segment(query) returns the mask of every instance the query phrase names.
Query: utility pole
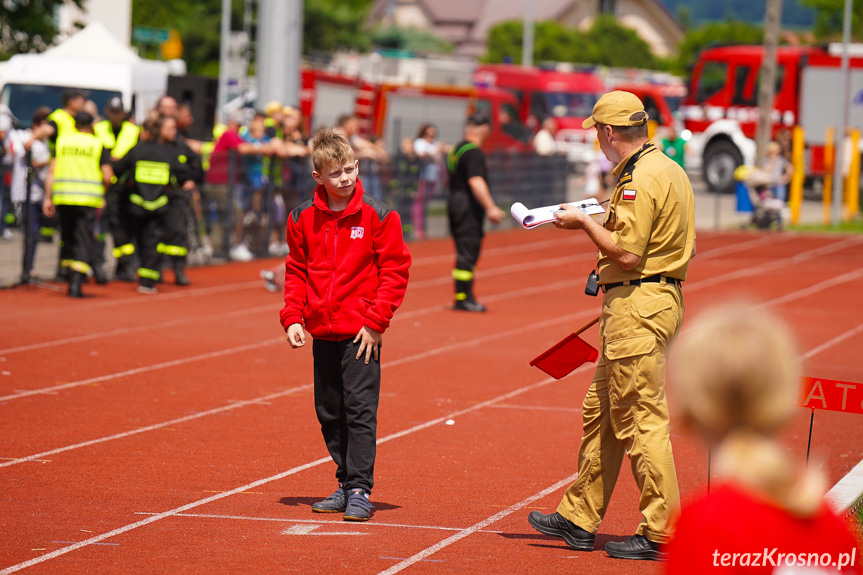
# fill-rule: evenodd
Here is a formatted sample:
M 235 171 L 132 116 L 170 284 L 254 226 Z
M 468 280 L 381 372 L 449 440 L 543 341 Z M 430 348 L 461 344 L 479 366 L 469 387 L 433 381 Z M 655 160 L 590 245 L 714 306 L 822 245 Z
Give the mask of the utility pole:
M 231 28 L 231 0 L 222 0 L 221 36 L 220 49 L 219 83 L 218 88 L 216 114 L 216 124 L 224 124 L 224 108 L 227 101 L 228 77 L 228 57 Z
M 841 206 L 843 195 L 843 167 L 846 154 L 844 149 L 846 141 L 845 133 L 849 124 L 850 82 L 849 48 L 852 13 L 852 6 L 853 0 L 845 0 L 843 30 L 843 48 L 841 66 L 844 87 L 842 95 L 842 106 L 839 113 L 840 123 L 835 131 L 835 151 L 831 222 L 834 228 L 839 226 Z M 856 149 L 850 153 L 859 153 Z
M 777 48 L 781 24 L 782 0 L 767 0 L 764 24 L 765 35 L 764 42 L 764 57 L 761 67 L 761 75 L 758 95 L 759 111 L 756 139 L 756 166 L 761 166 L 765 155 L 766 147 L 772 137 L 772 117 L 777 71 Z
M 525 8 L 523 30 L 522 65 L 528 67 L 533 66 L 534 32 L 534 19 L 533 0 L 525 0 Z
M 302 48 L 303 0 L 259 0 L 258 7 L 256 57 L 257 99 L 259 109 L 271 100 L 295 106 L 299 104 L 300 76 L 300 65 Z

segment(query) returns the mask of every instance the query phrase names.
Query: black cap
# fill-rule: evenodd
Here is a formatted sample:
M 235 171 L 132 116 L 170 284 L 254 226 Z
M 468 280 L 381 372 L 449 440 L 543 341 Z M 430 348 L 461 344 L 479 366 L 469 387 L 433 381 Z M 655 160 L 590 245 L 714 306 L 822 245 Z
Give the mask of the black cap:
M 125 109 L 121 97 L 117 96 L 113 96 L 109 101 L 105 107 L 105 112 L 121 112 L 125 111 Z
M 76 127 L 81 127 L 85 128 L 93 125 L 93 116 L 89 113 L 85 111 L 80 111 L 75 115 L 75 119 Z
M 476 126 L 480 126 L 490 124 L 490 117 L 488 113 L 484 111 L 477 111 L 470 115 L 467 120 L 468 125 Z

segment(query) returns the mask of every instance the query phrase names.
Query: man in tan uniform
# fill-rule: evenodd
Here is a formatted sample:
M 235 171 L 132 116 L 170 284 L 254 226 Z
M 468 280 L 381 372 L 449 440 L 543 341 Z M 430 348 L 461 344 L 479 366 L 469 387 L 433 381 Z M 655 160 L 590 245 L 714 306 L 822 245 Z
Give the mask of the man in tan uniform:
M 665 367 L 668 348 L 680 330 L 684 313 L 681 286 L 695 248 L 693 189 L 683 169 L 655 147 L 647 135 L 647 115 L 640 100 L 632 93 L 615 91 L 601 97 L 583 126 L 596 128 L 599 144 L 608 159 L 618 164 L 613 172 L 618 179 L 603 226 L 582 211 L 563 204 L 557 215 L 556 228 L 584 230 L 598 248 L 598 282 L 604 296 L 600 323 L 600 344 L 602 353 L 583 405 L 583 436 L 579 451 L 577 480 L 567 490 L 555 514 L 530 513 L 529 523 L 542 533 L 563 538 L 573 548 L 586 551 L 593 550 L 594 536 L 606 511 L 625 455 L 629 455 L 633 474 L 641 493 L 639 505 L 643 518 L 634 535 L 624 542 L 610 542 L 604 547 L 611 557 L 634 559 L 663 559 L 659 546 L 668 541 L 667 525 L 670 514 L 680 501 L 669 433 L 669 420 L 665 392 Z

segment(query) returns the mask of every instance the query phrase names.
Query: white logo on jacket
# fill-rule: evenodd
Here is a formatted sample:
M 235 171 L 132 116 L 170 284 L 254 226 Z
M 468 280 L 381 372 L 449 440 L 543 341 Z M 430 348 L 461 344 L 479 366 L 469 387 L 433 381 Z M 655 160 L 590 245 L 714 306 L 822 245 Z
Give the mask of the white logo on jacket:
M 364 232 L 364 228 L 362 227 L 352 227 L 351 230 L 351 234 L 350 238 L 353 239 L 359 239 L 363 238 Z

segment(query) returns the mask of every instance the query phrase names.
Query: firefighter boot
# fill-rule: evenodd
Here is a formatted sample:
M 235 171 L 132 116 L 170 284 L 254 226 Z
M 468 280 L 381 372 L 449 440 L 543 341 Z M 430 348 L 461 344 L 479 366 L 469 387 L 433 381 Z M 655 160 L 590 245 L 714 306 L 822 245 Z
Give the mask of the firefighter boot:
M 174 256 L 172 257 L 175 276 L 175 284 L 181 286 L 186 286 L 190 285 L 190 281 L 185 273 L 186 260 L 186 256 Z
M 85 297 L 82 288 L 86 275 L 80 272 L 70 270 L 69 281 L 68 296 L 74 298 L 81 298 Z
M 132 256 L 124 255 L 117 260 L 116 270 L 114 276 L 116 280 L 127 282 L 136 282 L 137 279 L 133 263 Z
M 456 292 L 454 310 L 460 311 L 481 312 L 485 312 L 486 308 L 475 300 L 472 290 L 473 280 L 466 281 L 456 280 L 455 285 Z

